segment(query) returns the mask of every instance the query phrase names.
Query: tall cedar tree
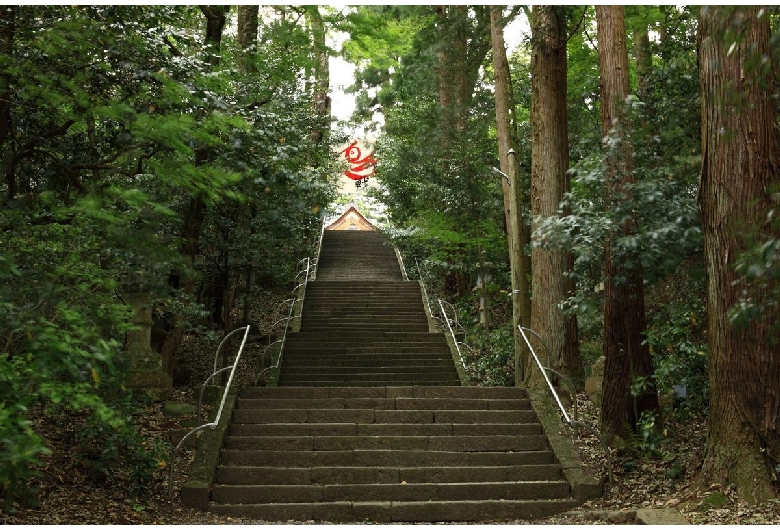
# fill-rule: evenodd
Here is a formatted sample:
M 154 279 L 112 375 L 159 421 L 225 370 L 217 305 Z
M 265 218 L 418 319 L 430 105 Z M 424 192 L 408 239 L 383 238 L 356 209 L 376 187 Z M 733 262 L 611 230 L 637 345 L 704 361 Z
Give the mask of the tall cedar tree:
M 650 381 L 653 371 L 649 348 L 644 339 L 646 324 L 642 270 L 636 257 L 622 255 L 620 259 L 616 259 L 612 238 L 608 238 L 604 252 L 604 298 L 604 347 L 605 362 L 601 409 L 603 430 L 607 435 L 625 436 L 634 431 L 642 412 L 658 410 L 658 398 L 652 383 L 639 396 L 632 396 L 631 387 L 638 377 Z M 631 186 L 635 183 L 632 165 L 632 147 L 625 133 L 630 128 L 622 111 L 629 93 L 628 62 L 623 6 L 596 6 L 599 58 L 602 135 L 620 138 L 618 144 L 606 157 L 607 171 L 605 193 L 605 202 L 608 208 L 615 207 L 619 202 L 632 200 Z M 624 236 L 629 236 L 637 231 L 636 219 L 632 215 L 618 228 Z
M 259 21 L 259 7 L 256 5 L 239 5 L 237 8 L 237 44 L 239 49 L 238 54 L 238 68 L 244 72 L 251 73 L 256 71 L 255 63 L 257 52 L 258 33 Z
M 567 50 L 566 45 L 567 29 L 565 8 L 561 6 L 534 6 L 531 19 L 532 37 L 531 71 L 532 75 L 531 123 L 532 127 L 531 200 L 532 218 L 538 220 L 557 215 L 560 203 L 569 188 L 568 164 L 569 158 L 567 103 Z M 571 253 L 555 249 L 546 249 L 536 246 L 532 249 L 532 287 L 531 326 L 542 338 L 549 349 L 552 367 L 579 383 L 585 379 L 579 352 L 576 317 L 566 315 L 561 307 L 562 302 L 572 294 L 574 284 L 566 275 L 572 265 Z M 531 371 L 536 376 L 540 375 L 538 371 Z
M 702 474 L 704 483 L 736 484 L 739 495 L 749 501 L 762 501 L 772 496 L 771 478 L 780 458 L 780 353 L 776 342 L 768 339 L 769 327 L 780 320 L 780 307 L 769 304 L 761 316 L 742 329 L 731 325 L 726 312 L 740 300 L 734 261 L 748 244 L 745 236 L 761 230 L 778 236 L 777 231 L 767 224 L 767 214 L 778 206 L 771 196 L 780 187 L 780 138 L 777 130 L 774 72 L 758 68 L 770 54 L 770 23 L 767 11 L 756 6 L 732 7 L 709 6 L 701 8 L 698 34 L 702 114 L 702 138 L 703 160 L 699 195 L 701 207 L 707 277 L 707 298 L 710 398 L 709 431 Z
M 313 78 L 312 94 L 314 102 L 314 113 L 320 120 L 312 129 L 311 138 L 313 142 L 318 143 L 327 139 L 330 131 L 329 122 L 331 111 L 331 101 L 328 95 L 330 80 L 329 57 L 326 45 L 326 31 L 324 22 L 318 6 L 314 5 L 306 9 L 307 20 L 311 30 L 312 46 Z
M 513 328 L 515 359 L 515 384 L 519 386 L 523 383 L 525 376 L 525 360 L 527 347 L 519 334 L 518 325 L 531 326 L 530 316 L 531 306 L 528 279 L 530 271 L 526 266 L 528 262 L 524 258 L 527 235 L 521 214 L 522 192 L 519 183 L 519 165 L 516 160 L 519 150 L 516 128 L 513 118 L 512 110 L 514 103 L 511 92 L 510 73 L 503 36 L 504 26 L 501 7 L 492 5 L 490 10 L 492 53 L 495 76 L 494 82 L 496 125 L 499 159 L 501 170 L 509 179 L 502 179 L 502 186 L 510 263 L 513 307 Z M 514 149 L 515 155 L 508 154 L 510 149 Z M 509 156 L 515 159 L 510 161 Z

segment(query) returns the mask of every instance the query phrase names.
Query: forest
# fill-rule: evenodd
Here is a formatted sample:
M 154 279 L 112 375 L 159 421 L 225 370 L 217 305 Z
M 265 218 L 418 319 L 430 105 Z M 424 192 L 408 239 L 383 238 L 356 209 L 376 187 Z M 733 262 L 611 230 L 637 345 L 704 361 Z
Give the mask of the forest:
M 20 512 L 39 506 L 46 463 L 60 450 L 76 465 L 116 479 L 141 498 L 163 483 L 171 442 L 145 436 L 139 424 L 153 399 L 141 392 L 149 366 L 159 388 L 189 391 L 203 382 L 191 344 L 207 345 L 206 358 L 224 335 L 239 326 L 272 319 L 272 307 L 293 288 L 298 260 L 315 255 L 324 219 L 344 204 L 337 183 L 347 166 L 340 151 L 349 141 L 348 126 L 362 127 L 375 137 L 376 172 L 368 198 L 383 207 L 384 229 L 401 252 L 411 279 L 423 281 L 429 292 L 452 303 L 467 332 L 469 373 L 475 385 L 503 386 L 543 385 L 516 328 L 535 330 L 552 366 L 582 393 L 597 364 L 603 367 L 598 427 L 614 449 L 663 461 L 672 423 L 700 419 L 707 425 L 701 458 L 691 476 L 699 485 L 724 484 L 750 506 L 776 501 L 780 484 L 780 243 L 780 136 L 778 129 L 780 13 L 775 6 L 491 6 L 481 5 L 273 6 L 19 5 L 0 9 L 0 512 Z M 335 123 L 332 85 L 343 84 L 357 104 L 349 123 Z M 142 318 L 151 321 L 154 358 L 134 355 L 132 338 Z M 341 57 L 356 68 L 353 80 L 331 80 L 330 58 Z M 42 425 L 79 427 L 54 444 Z

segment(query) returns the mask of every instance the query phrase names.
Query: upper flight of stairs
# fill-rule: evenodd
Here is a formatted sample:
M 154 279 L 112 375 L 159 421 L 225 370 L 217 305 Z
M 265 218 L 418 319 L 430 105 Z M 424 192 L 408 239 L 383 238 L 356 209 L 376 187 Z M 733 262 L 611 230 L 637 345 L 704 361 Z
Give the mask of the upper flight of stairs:
M 283 386 L 356 386 L 461 385 L 445 336 L 440 333 L 430 333 L 419 282 L 402 281 L 401 269 L 394 250 L 380 232 L 340 231 L 325 231 L 317 266 L 316 281 L 309 282 L 305 295 L 300 331 L 288 335 L 278 385 Z
M 315 280 L 307 286 L 300 331 L 288 335 L 277 387 L 242 388 L 222 448 L 208 509 L 225 515 L 269 521 L 382 522 L 488 521 L 538 518 L 563 511 L 577 504 L 524 389 L 461 386 L 450 350 L 442 334 L 430 332 L 418 283 L 403 281 L 396 255 L 379 232 L 325 232 Z

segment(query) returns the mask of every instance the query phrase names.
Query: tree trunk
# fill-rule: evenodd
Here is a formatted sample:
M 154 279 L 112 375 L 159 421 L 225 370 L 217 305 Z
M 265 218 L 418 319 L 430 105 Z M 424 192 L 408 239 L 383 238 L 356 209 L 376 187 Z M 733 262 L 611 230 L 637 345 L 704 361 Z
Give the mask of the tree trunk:
M 6 142 L 10 136 L 12 128 L 11 124 L 12 110 L 11 95 L 11 75 L 3 73 L 0 77 L 0 153 L 4 150 Z M 0 55 L 11 58 L 13 54 L 13 42 L 15 35 L 16 6 L 0 6 Z M 14 157 L 12 153 L 5 157 L 7 161 L 1 166 L 4 171 L 6 179 L 6 191 L 3 204 L 13 199 L 17 192 L 16 174 L 13 161 Z M 12 146 L 8 146 L 9 152 Z
M 454 59 L 452 55 L 453 42 L 454 38 L 449 13 L 449 6 L 437 6 L 436 11 L 439 40 L 438 45 L 437 58 L 439 73 L 438 82 L 440 117 L 440 144 L 443 152 L 447 152 L 452 143 L 451 135 L 454 128 L 454 95 L 453 91 Z
M 239 5 L 237 8 L 237 36 L 238 54 L 239 58 L 238 63 L 239 70 L 248 73 L 252 73 L 256 71 L 255 63 L 257 52 L 258 26 L 258 17 L 259 9 L 258 5 Z
M 524 268 L 526 262 L 523 258 L 523 254 L 525 234 L 522 217 L 514 214 L 521 211 L 522 196 L 520 192 L 518 166 L 515 159 L 517 151 L 515 130 L 512 121 L 512 108 L 514 104 L 511 95 L 510 74 L 503 34 L 502 8 L 492 5 L 490 14 L 492 51 L 495 76 L 494 84 L 497 134 L 500 169 L 508 178 L 501 178 L 502 185 L 510 264 L 513 308 L 513 328 L 515 355 L 515 383 L 519 385 L 525 380 L 525 361 L 528 355 L 527 348 L 518 330 L 519 325 L 530 326 L 530 296 L 527 275 L 531 272 Z M 508 155 L 511 148 L 515 154 Z
M 313 76 L 314 80 L 313 89 L 314 112 L 318 120 L 312 129 L 311 138 L 316 143 L 321 142 L 328 137 L 330 129 L 329 121 L 331 110 L 331 100 L 328 95 L 330 82 L 329 59 L 326 44 L 326 32 L 323 20 L 317 5 L 313 5 L 307 9 L 307 13 L 312 36 L 312 54 L 314 66 Z
M 532 219 L 542 219 L 558 215 L 559 206 L 564 194 L 569 188 L 568 164 L 569 156 L 567 117 L 567 97 L 566 18 L 562 7 L 550 6 L 534 6 L 532 14 L 532 54 L 531 61 L 532 83 L 531 119 L 532 131 L 531 200 Z M 532 250 L 533 275 L 532 284 L 531 328 L 539 334 L 548 348 L 553 368 L 568 376 L 580 386 L 585 377 L 580 357 L 575 316 L 567 316 L 561 308 L 561 303 L 571 295 L 573 284 L 567 277 L 571 260 L 569 253 L 534 246 Z M 542 373 L 532 369 L 529 381 L 540 382 Z
M 649 33 L 646 27 L 634 31 L 636 69 L 637 83 L 637 94 L 641 101 L 645 101 L 651 90 L 649 78 L 652 71 L 652 56 L 650 48 L 650 44 Z
M 658 410 L 658 401 L 654 385 L 650 384 L 644 393 L 635 397 L 631 395 L 630 386 L 640 376 L 650 383 L 653 371 L 649 348 L 643 341 L 646 325 L 642 271 L 635 257 L 614 258 L 613 235 L 605 243 L 604 270 L 605 274 L 604 343 L 605 362 L 601 410 L 603 431 L 609 436 L 626 436 L 635 431 L 641 412 Z M 631 163 L 632 150 L 628 137 L 621 132 L 630 128 L 623 115 L 622 109 L 629 92 L 628 63 L 623 6 L 596 6 L 597 29 L 598 33 L 602 131 L 603 136 L 611 134 L 624 135 L 615 152 L 607 153 L 606 202 L 608 209 L 616 208 L 618 201 L 631 200 L 630 185 L 635 182 Z M 636 233 L 636 219 L 632 216 L 618 228 L 624 237 Z
M 702 112 L 702 137 L 703 161 L 699 194 L 701 204 L 707 278 L 707 297 L 710 399 L 709 432 L 701 478 L 706 483 L 735 484 L 739 495 L 749 502 L 760 502 L 772 497 L 772 476 L 780 456 L 780 354 L 776 343 L 768 339 L 768 328 L 780 320 L 778 305 L 768 308 L 745 328 L 737 328 L 730 323 L 726 312 L 738 302 L 740 294 L 734 262 L 748 244 L 747 238 L 761 231 L 768 231 L 778 238 L 777 229 L 767 225 L 767 213 L 777 206 L 770 196 L 780 185 L 780 139 L 777 131 L 774 72 L 759 72 L 757 57 L 771 57 L 769 13 L 756 6 L 728 7 L 707 6 L 701 9 L 698 34 Z
M 221 40 L 226 20 L 226 16 L 230 9 L 230 6 L 222 5 L 203 5 L 199 6 L 207 21 L 204 42 L 204 50 L 207 63 L 215 67 L 220 64 L 220 52 Z
M 497 139 L 500 169 L 504 175 L 508 177 L 507 158 L 507 151 L 515 145 L 514 139 L 515 135 L 512 120 L 512 107 L 514 103 L 511 96 L 511 85 L 510 72 L 506 52 L 505 40 L 503 34 L 504 28 L 502 16 L 502 8 L 498 6 L 491 6 L 491 35 L 493 64 L 495 75 L 494 86 Z M 509 177 L 501 179 L 502 187 L 505 222 L 508 237 L 512 237 L 509 232 L 510 220 L 510 192 Z

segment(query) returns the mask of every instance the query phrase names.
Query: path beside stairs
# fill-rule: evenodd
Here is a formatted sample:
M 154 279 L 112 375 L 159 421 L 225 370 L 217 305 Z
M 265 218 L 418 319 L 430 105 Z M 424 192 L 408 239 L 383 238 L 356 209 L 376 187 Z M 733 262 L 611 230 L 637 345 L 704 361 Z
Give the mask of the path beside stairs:
M 300 331 L 288 336 L 277 387 L 246 388 L 241 391 L 222 450 L 208 509 L 221 514 L 272 521 L 387 522 L 486 521 L 539 518 L 566 510 L 578 504 L 523 389 L 461 386 L 452 356 L 442 333 L 430 333 L 418 282 L 404 281 L 394 250 L 379 232 L 325 231 L 315 281 L 308 283 Z

